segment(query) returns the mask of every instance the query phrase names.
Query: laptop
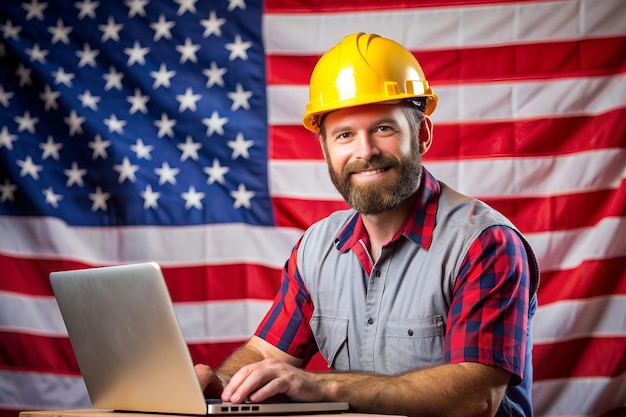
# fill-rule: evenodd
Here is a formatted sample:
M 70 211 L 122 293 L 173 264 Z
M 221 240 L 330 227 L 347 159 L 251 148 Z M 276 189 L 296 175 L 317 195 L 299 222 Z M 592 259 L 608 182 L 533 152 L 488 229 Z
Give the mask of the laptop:
M 185 414 L 242 414 L 313 413 L 348 410 L 348 402 L 301 403 L 297 402 L 232 404 L 205 399 L 200 385 L 165 282 L 159 265 L 155 262 L 56 272 L 50 274 L 51 284 L 91 401 L 95 408 L 122 411 Z

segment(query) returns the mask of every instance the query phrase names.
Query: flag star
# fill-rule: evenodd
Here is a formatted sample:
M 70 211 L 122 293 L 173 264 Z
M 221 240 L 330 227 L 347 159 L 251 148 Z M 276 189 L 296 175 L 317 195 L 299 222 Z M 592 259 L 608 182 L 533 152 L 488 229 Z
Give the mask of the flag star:
M 16 73 L 20 79 L 20 84 L 19 82 L 20 87 L 33 84 L 32 83 L 31 74 L 32 73 L 32 69 L 25 67 L 21 61 L 16 72 Z
M 243 183 L 240 183 L 238 187 L 237 191 L 232 191 L 228 194 L 235 200 L 233 204 L 233 208 L 237 209 L 243 206 L 249 210 L 251 206 L 250 200 L 255 196 L 255 192 L 252 191 L 248 191 Z
M 74 161 L 72 164 L 71 169 L 65 169 L 63 172 L 68 178 L 66 182 L 66 187 L 70 187 L 76 183 L 79 187 L 83 187 L 84 185 L 83 177 L 89 172 L 85 169 L 79 169 L 77 162 Z
M 190 158 L 197 161 L 199 159 L 198 152 L 199 149 L 203 147 L 201 143 L 193 142 L 192 137 L 188 135 L 184 144 L 182 143 L 177 144 L 177 148 L 181 150 L 182 154 L 180 158 L 181 161 L 184 161 Z
M 137 15 L 144 17 L 146 16 L 145 6 L 149 3 L 148 0 L 127 0 L 123 3 L 130 9 L 128 15 L 129 17 L 133 17 Z
M 66 45 L 70 44 L 69 35 L 73 30 L 71 26 L 65 26 L 62 19 L 58 18 L 56 26 L 49 27 L 48 30 L 53 36 L 50 43 L 54 44 L 58 42 L 61 42 Z
M 84 93 L 79 95 L 78 97 L 81 102 L 81 106 L 83 107 L 87 107 L 95 111 L 98 109 L 97 103 L 101 101 L 101 98 L 98 96 L 93 96 L 89 90 L 85 90 L 85 92 Z
M 85 117 L 79 117 L 74 109 L 70 111 L 70 116 L 63 119 L 66 124 L 68 125 L 69 129 L 69 134 L 71 138 L 76 134 L 83 134 L 82 124 L 86 121 Z
M 154 122 L 154 125 L 159 129 L 156 137 L 161 138 L 165 136 L 174 137 L 173 128 L 176 124 L 176 120 L 169 119 L 166 113 L 162 113 L 161 119 Z
M 166 66 L 163 62 L 159 67 L 159 71 L 152 71 L 148 74 L 155 79 L 152 88 L 155 89 L 162 85 L 168 88 L 171 86 L 170 79 L 176 75 L 176 71 L 168 71 Z
M 14 193 L 17 189 L 17 186 L 11 183 L 10 182 L 8 178 L 6 178 L 4 184 L 0 184 L 0 203 L 7 201 L 13 202 L 14 200 Z
M 226 23 L 226 18 L 217 18 L 215 11 L 211 11 L 209 15 L 209 19 L 204 19 L 200 21 L 201 25 L 205 28 L 203 35 L 204 38 L 214 35 L 220 37 L 222 34 L 221 30 L 221 26 Z
M 78 17 L 80 21 L 86 16 L 91 17 L 89 18 L 96 19 L 96 14 L 95 10 L 100 4 L 98 1 L 86 0 L 82 2 L 75 2 L 74 6 L 79 9 L 79 13 Z
M 106 159 L 108 156 L 106 149 L 111 146 L 111 142 L 107 140 L 103 141 L 100 135 L 96 134 L 93 141 L 88 143 L 88 147 L 93 150 L 92 159 L 96 159 L 99 157 Z
M 104 90 L 107 91 L 113 88 L 115 88 L 121 91 L 122 89 L 122 83 L 121 81 L 125 74 L 117 72 L 114 66 L 110 66 L 109 72 L 104 74 L 103 77 L 105 79 L 106 83 Z
M 124 25 L 122 24 L 117 24 L 112 16 L 109 16 L 107 20 L 107 25 L 98 25 L 98 28 L 103 34 L 101 38 L 101 42 L 105 42 L 110 39 L 116 42 L 120 40 L 119 32 L 123 29 Z
M 110 193 L 104 193 L 99 185 L 98 187 L 97 185 L 95 193 L 90 193 L 89 198 L 93 203 L 90 211 L 96 211 L 98 210 L 107 211 L 107 201 L 110 197 Z
M 49 135 L 46 142 L 39 145 L 39 148 L 43 149 L 42 156 L 42 160 L 44 160 L 51 156 L 53 159 L 58 160 L 60 159 L 59 150 L 63 147 L 63 143 L 56 143 L 51 135 Z
M 201 72 L 208 78 L 206 86 L 211 87 L 216 84 L 219 86 L 223 87 L 224 85 L 223 75 L 227 72 L 227 68 L 219 68 L 216 62 L 212 61 L 209 69 L 205 69 Z
M 7 127 L 3 126 L 1 131 L 0 132 L 0 150 L 3 146 L 10 150 L 14 149 L 13 148 L 13 142 L 17 141 L 19 136 L 10 134 Z
M 3 35 L 4 39 L 8 40 L 10 38 L 19 41 L 19 33 L 21 32 L 22 28 L 21 26 L 13 26 L 12 22 L 8 19 L 5 24 L 0 25 L 0 29 L 3 33 Z
M 38 44 L 34 44 L 32 49 L 30 48 L 26 48 L 24 52 L 28 55 L 31 62 L 35 62 L 36 61 L 45 64 L 46 60 L 46 56 L 48 55 L 49 51 L 45 50 L 41 50 Z
M 236 91 L 227 93 L 228 98 L 232 100 L 233 102 L 231 106 L 231 111 L 234 111 L 240 108 L 244 108 L 245 110 L 249 110 L 250 106 L 248 100 L 252 97 L 253 93 L 250 91 L 245 91 L 240 83 L 236 83 Z
M 44 15 L 43 11 L 48 7 L 48 3 L 41 3 L 37 0 L 31 0 L 31 2 L 29 3 L 22 4 L 22 8 L 27 11 L 26 20 L 30 20 L 34 18 L 39 19 L 37 20 L 44 21 Z
M 225 135 L 223 127 L 227 123 L 229 119 L 225 117 L 221 118 L 217 111 L 213 111 L 210 118 L 203 118 L 202 123 L 207 126 L 206 136 L 211 136 L 215 133 L 217 133 L 221 136 Z
M 161 39 L 161 38 L 170 39 L 172 38 L 171 29 L 175 26 L 175 22 L 169 22 L 165 20 L 165 17 L 162 13 L 159 17 L 158 22 L 149 24 L 150 26 L 155 32 L 153 40 L 155 42 Z
M 151 208 L 158 209 L 158 199 L 161 195 L 161 192 L 153 192 L 152 187 L 149 183 L 146 187 L 145 191 L 140 192 L 140 196 L 144 199 L 143 209 L 147 209 Z
M 71 88 L 73 84 L 72 81 L 75 76 L 73 73 L 66 73 L 64 69 L 61 67 L 56 71 L 52 71 L 51 73 L 53 76 L 55 85 L 63 84 L 66 86 Z
M 196 13 L 196 9 L 195 4 L 198 0 L 175 0 L 175 1 L 179 6 L 179 10 L 178 8 L 177 15 L 179 16 L 183 15 L 186 11 L 188 11 L 194 14 Z
M 114 133 L 123 134 L 124 132 L 124 127 L 127 123 L 126 121 L 122 120 L 118 120 L 116 115 L 111 113 L 111 117 L 107 119 L 104 119 L 103 123 L 108 127 L 109 134 L 110 133 Z
M 246 8 L 245 0 L 228 0 L 229 2 L 228 11 L 232 11 L 236 8 L 238 7 L 243 10 L 247 9 Z
M 153 171 L 159 176 L 159 185 L 164 185 L 162 184 L 169 183 L 175 185 L 176 183 L 176 175 L 179 173 L 180 169 L 176 168 L 171 168 L 167 162 L 163 162 L 161 168 L 157 168 Z
M 0 85 L 0 102 L 3 106 L 8 108 L 9 106 L 9 101 L 14 95 L 14 93 L 5 91 L 3 85 Z
M 18 123 L 18 132 L 21 132 L 25 130 L 32 134 L 36 133 L 35 132 L 35 126 L 39 119 L 35 117 L 31 117 L 29 111 L 26 111 L 23 116 L 17 116 L 13 119 Z
M 184 63 L 188 60 L 194 63 L 198 62 L 197 61 L 196 52 L 202 48 L 198 45 L 193 44 L 190 38 L 186 38 L 184 45 L 177 45 L 176 50 L 181 54 L 180 63 Z
M 139 63 L 139 65 L 145 65 L 145 55 L 149 53 L 150 48 L 146 47 L 141 47 L 139 41 L 135 41 L 132 48 L 126 48 L 122 51 L 129 56 L 127 63 L 129 67 L 136 63 Z
M 131 145 L 130 149 L 134 152 L 135 152 L 138 159 L 144 159 L 151 160 L 151 156 L 150 152 L 155 148 L 151 145 L 145 146 L 142 140 L 143 139 L 138 138 L 135 145 Z
M 177 95 L 175 99 L 181 103 L 178 110 L 181 114 L 184 110 L 189 109 L 196 112 L 197 108 L 196 103 L 203 97 L 199 94 L 193 94 L 192 90 L 189 86 L 186 90 L 184 95 Z
M 61 93 L 56 91 L 52 91 L 50 86 L 46 85 L 43 93 L 38 96 L 44 101 L 44 107 L 45 111 L 49 111 L 50 109 L 57 110 L 58 107 L 57 100 L 60 97 Z
M 34 164 L 34 163 L 30 155 L 24 160 L 17 160 L 17 164 L 21 169 L 20 173 L 20 177 L 24 177 L 29 174 L 33 179 L 38 180 L 39 178 L 39 172 L 43 170 L 42 166 Z
M 76 56 L 80 58 L 79 65 L 78 63 L 79 68 L 84 67 L 82 66 L 88 65 L 95 68 L 96 64 L 95 58 L 99 55 L 100 51 L 98 50 L 92 50 L 89 44 L 85 43 L 82 50 L 76 52 Z
M 45 202 L 55 208 L 58 208 L 58 202 L 63 199 L 63 196 L 59 194 L 54 193 L 53 188 L 51 187 L 47 187 L 49 188 L 43 190 L 43 194 L 45 195 Z
M 229 57 L 229 61 L 233 61 L 237 58 L 241 58 L 243 60 L 248 60 L 247 50 L 252 46 L 252 42 L 243 42 L 240 35 L 236 34 L 234 43 L 226 43 L 225 48 L 231 51 Z
M 185 209 L 189 209 L 193 207 L 198 209 L 202 209 L 202 205 L 201 201 L 205 196 L 205 192 L 196 192 L 195 188 L 194 186 L 190 186 L 187 192 L 180 193 L 182 197 L 185 201 Z
M 208 175 L 207 183 L 210 184 L 217 182 L 224 185 L 225 183 L 224 175 L 230 171 L 229 167 L 224 167 L 220 165 L 218 159 L 214 159 L 212 167 L 207 167 L 203 168 L 203 172 Z
M 127 178 L 131 182 L 135 183 L 136 179 L 136 175 L 135 174 L 138 169 L 139 171 L 139 166 L 131 164 L 128 157 L 124 157 L 121 164 L 117 164 L 113 165 L 113 169 L 120 174 L 118 179 L 118 183 L 123 183 Z
M 144 114 L 148 112 L 146 105 L 150 98 L 150 97 L 146 95 L 142 95 L 140 89 L 136 87 L 134 95 L 127 98 L 127 101 L 131 103 L 131 107 L 129 111 L 130 114 L 133 114 L 139 111 Z
M 245 159 L 249 159 L 249 154 L 248 149 L 253 145 L 254 141 L 248 141 L 244 139 L 243 133 L 239 132 L 236 136 L 236 141 L 228 141 L 227 144 L 233 151 L 231 157 L 233 160 L 240 156 L 241 156 Z

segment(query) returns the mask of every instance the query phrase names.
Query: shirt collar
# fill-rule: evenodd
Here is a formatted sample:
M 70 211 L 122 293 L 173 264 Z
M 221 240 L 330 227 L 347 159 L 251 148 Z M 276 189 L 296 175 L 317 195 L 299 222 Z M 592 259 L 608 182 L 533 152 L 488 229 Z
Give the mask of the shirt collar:
M 438 182 L 426 168 L 422 168 L 423 170 L 422 181 L 416 192 L 410 197 L 413 201 L 413 206 L 402 225 L 392 240 L 393 242 L 402 235 L 427 250 L 430 248 L 436 221 L 436 216 L 440 192 L 440 186 Z M 360 241 L 367 238 L 367 233 L 363 224 L 360 213 L 356 212 L 350 220 L 338 235 L 336 241 L 336 245 L 337 249 L 343 252 L 347 251 Z

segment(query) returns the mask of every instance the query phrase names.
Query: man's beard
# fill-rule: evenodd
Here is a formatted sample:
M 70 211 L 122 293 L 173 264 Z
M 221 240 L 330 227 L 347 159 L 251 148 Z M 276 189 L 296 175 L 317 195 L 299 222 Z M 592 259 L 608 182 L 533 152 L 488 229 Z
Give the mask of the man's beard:
M 368 161 L 354 161 L 345 166 L 341 174 L 334 171 L 329 160 L 328 165 L 331 179 L 336 188 L 351 207 L 363 214 L 376 214 L 396 208 L 410 197 L 420 184 L 422 166 L 421 155 L 415 146 L 411 146 L 411 152 L 399 160 L 392 156 L 374 156 Z M 396 175 L 392 178 L 355 185 L 351 181 L 351 174 L 368 169 L 378 169 L 394 169 Z

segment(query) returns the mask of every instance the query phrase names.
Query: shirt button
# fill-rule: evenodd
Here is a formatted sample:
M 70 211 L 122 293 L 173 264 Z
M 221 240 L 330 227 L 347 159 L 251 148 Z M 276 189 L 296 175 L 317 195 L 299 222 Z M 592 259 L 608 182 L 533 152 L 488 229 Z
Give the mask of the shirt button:
M 367 323 L 371 325 L 372 324 L 374 323 L 374 319 L 370 317 L 370 318 L 367 319 Z
M 414 331 L 411 329 L 409 329 L 408 332 L 407 332 L 409 336 L 413 336 L 414 335 Z
M 380 270 L 376 269 L 375 271 L 374 269 L 374 276 L 376 277 L 380 277 Z

